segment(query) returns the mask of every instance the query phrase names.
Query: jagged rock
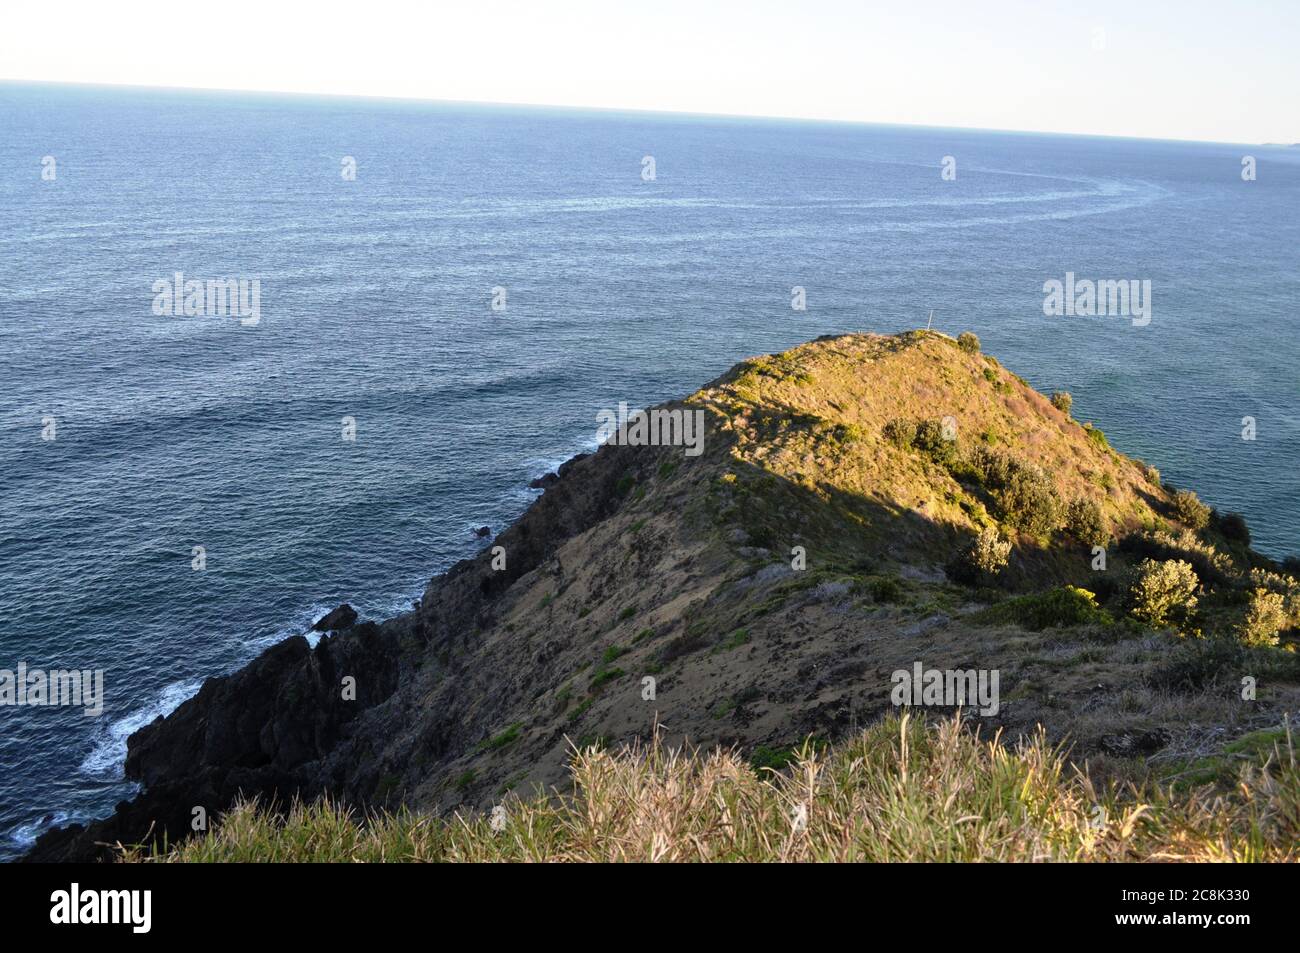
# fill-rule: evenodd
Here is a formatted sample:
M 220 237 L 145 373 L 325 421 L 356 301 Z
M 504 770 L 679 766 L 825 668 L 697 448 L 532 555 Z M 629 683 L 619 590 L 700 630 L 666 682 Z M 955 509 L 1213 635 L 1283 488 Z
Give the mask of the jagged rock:
M 233 674 L 207 680 L 195 697 L 129 736 L 125 777 L 143 783 L 145 792 L 132 801 L 120 803 L 111 818 L 44 834 L 25 858 L 38 861 L 109 859 L 113 852 L 103 844 L 133 844 L 166 836 L 173 842 L 189 834 L 193 807 L 203 805 L 210 817 L 227 809 L 239 796 L 282 801 L 297 794 L 308 798 L 333 789 L 328 760 L 359 714 L 387 699 L 397 687 L 400 658 L 398 629 L 366 623 L 341 635 L 325 636 L 313 650 L 301 635 L 273 646 L 248 665 Z M 340 686 L 345 675 L 355 679 L 356 699 L 345 701 Z
M 556 479 L 563 479 L 572 468 L 577 464 L 589 458 L 591 454 L 585 453 L 581 453 L 576 455 L 561 465 L 558 469 Z
M 312 627 L 312 631 L 321 632 L 335 631 L 346 629 L 356 623 L 359 614 L 348 604 L 344 603 L 315 622 Z

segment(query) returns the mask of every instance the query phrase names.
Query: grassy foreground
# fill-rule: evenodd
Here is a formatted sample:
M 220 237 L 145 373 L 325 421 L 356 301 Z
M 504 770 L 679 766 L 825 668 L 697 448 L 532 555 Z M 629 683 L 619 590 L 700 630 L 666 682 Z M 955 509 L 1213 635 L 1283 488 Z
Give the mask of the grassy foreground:
M 575 793 L 563 798 L 510 799 L 492 814 L 438 819 L 405 811 L 361 818 L 328 802 L 295 805 L 282 817 L 247 804 L 234 808 L 209 833 L 172 850 L 122 849 L 122 859 L 131 862 L 824 861 L 1291 861 L 1300 860 L 1300 777 L 1290 730 L 1264 755 L 1239 767 L 1235 781 L 1184 791 L 1152 785 L 1097 785 L 1068 761 L 1040 737 L 1011 747 L 998 739 L 982 740 L 956 719 L 933 725 L 908 715 L 888 718 L 828 752 L 809 745 L 782 771 L 754 768 L 735 752 L 680 752 L 657 744 L 610 753 L 596 749 L 575 752 L 571 768 Z

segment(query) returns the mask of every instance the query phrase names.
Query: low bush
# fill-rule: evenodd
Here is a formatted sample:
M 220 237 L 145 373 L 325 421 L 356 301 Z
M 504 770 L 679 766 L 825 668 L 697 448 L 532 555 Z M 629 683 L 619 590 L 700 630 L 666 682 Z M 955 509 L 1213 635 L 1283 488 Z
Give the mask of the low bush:
M 1257 568 L 1250 571 L 1249 580 L 1253 589 L 1261 589 L 1281 596 L 1288 623 L 1283 627 L 1300 628 L 1300 581 L 1293 577 Z
M 923 420 L 917 424 L 912 443 L 914 449 L 928 456 L 936 462 L 945 466 L 955 459 L 957 442 L 946 435 L 942 423 L 936 420 Z
M 1108 625 L 1113 623 L 1111 616 L 1097 604 L 1096 597 L 1091 591 L 1071 586 L 1066 586 L 1045 592 L 1013 598 L 972 615 L 970 620 L 979 625 L 1016 624 L 1035 631 L 1051 627 L 1064 627 L 1093 624 Z
M 957 581 L 972 584 L 978 584 L 990 581 L 998 577 L 1008 564 L 1012 546 L 1011 542 L 1002 538 L 996 529 L 986 526 L 967 547 L 950 564 L 947 571 L 950 577 Z
M 1065 529 L 1075 538 L 1088 545 L 1104 545 L 1110 538 L 1100 506 L 1095 500 L 1080 498 L 1070 502 L 1066 509 L 1065 520 Z
M 910 449 L 924 454 L 942 466 L 950 467 L 956 462 L 957 450 L 956 440 L 945 433 L 945 429 L 941 421 L 928 419 L 919 421 L 913 421 L 902 418 L 894 418 L 886 423 L 882 432 L 884 437 L 891 443 L 903 449 Z
M 1095 427 L 1090 423 L 1086 423 L 1084 427 L 1086 437 L 1098 448 L 1104 450 L 1109 450 L 1109 445 L 1105 433 L 1100 429 Z
M 1216 519 L 1216 528 L 1228 540 L 1250 546 L 1251 536 L 1244 518 L 1240 513 L 1228 513 L 1220 516 Z
M 1274 646 L 1278 644 L 1280 632 L 1289 626 L 1290 621 L 1286 612 L 1283 595 L 1260 588 L 1252 591 L 1248 608 L 1245 617 L 1237 628 L 1237 636 L 1242 643 L 1251 646 Z
M 1060 502 L 1050 478 L 1037 466 L 1023 463 L 1007 455 L 979 448 L 974 460 L 993 499 L 995 514 L 999 520 L 1022 532 L 1037 536 L 1047 535 L 1060 524 L 1062 515 Z
M 1210 517 L 1210 509 L 1197 496 L 1193 490 L 1179 490 L 1174 494 L 1173 503 L 1173 510 L 1176 518 L 1193 530 L 1201 530 L 1208 524 Z
M 1198 578 L 1190 563 L 1180 560 L 1157 561 L 1146 558 L 1139 566 L 1128 594 L 1130 612 L 1138 620 L 1155 627 L 1170 625 L 1185 625 L 1190 619 L 1197 605 L 1196 592 L 1199 586 Z
M 903 418 L 894 418 L 887 422 L 883 429 L 883 435 L 891 443 L 900 448 L 906 449 L 911 447 L 916 436 L 916 422 Z
M 1203 540 L 1194 531 L 1183 529 L 1175 533 L 1152 531 L 1127 535 L 1120 541 L 1119 549 L 1128 556 L 1153 558 L 1158 561 L 1179 559 L 1190 562 L 1203 584 L 1213 586 L 1226 584 L 1234 578 L 1236 571 L 1231 558 Z
M 897 579 L 889 576 L 873 576 L 863 581 L 859 589 L 869 595 L 874 603 L 897 603 L 902 602 L 905 596 L 904 589 Z

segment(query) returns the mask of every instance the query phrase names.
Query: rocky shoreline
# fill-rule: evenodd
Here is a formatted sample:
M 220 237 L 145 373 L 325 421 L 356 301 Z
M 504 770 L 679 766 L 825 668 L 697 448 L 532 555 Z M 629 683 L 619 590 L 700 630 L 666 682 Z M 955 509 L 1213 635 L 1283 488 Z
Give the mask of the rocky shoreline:
M 505 572 L 491 569 L 489 550 L 433 579 L 416 609 L 382 622 L 359 622 L 355 610 L 345 603 L 315 622 L 311 631 L 324 633 L 313 649 L 304 635 L 284 639 L 232 674 L 207 679 L 196 696 L 128 737 L 124 776 L 143 785 L 137 797 L 119 803 L 111 816 L 85 825 L 75 824 L 42 834 L 19 862 L 88 862 L 113 860 L 116 845 L 180 840 L 193 834 L 197 817 L 214 817 L 242 798 L 277 804 L 329 795 L 359 808 L 393 805 L 393 790 L 373 761 L 374 739 L 409 729 L 411 709 L 393 694 L 433 657 L 455 651 L 466 627 L 475 630 L 490 624 L 492 598 L 554 551 L 557 544 L 604 514 L 613 496 L 612 477 L 599 474 L 622 466 L 581 453 L 542 479 L 550 491 L 494 542 L 507 547 L 512 557 Z M 605 504 L 584 493 L 571 495 L 553 490 L 576 466 L 584 467 L 584 478 L 606 486 Z

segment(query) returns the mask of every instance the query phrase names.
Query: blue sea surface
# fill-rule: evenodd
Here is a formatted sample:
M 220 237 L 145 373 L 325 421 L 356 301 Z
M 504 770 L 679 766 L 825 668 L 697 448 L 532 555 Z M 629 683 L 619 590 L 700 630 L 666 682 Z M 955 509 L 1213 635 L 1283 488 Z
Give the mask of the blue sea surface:
M 133 790 L 120 773 L 126 735 L 192 694 L 204 677 L 229 671 L 346 599 L 371 619 L 405 610 L 432 576 L 482 546 L 472 527 L 502 528 L 534 498 L 526 483 L 594 442 L 596 410 L 684 396 L 740 360 L 830 333 L 922 327 L 977 332 L 986 349 L 1041 390 L 1071 390 L 1075 415 L 1221 509 L 1244 512 L 1260 550 L 1278 557 L 1300 550 L 1300 149 L 879 126 L 234 94 L 0 85 L 0 667 L 103 669 L 107 699 L 98 719 L 73 708 L 0 707 L 0 857 L 13 855 L 49 826 L 104 814 Z M 1153 319 L 1044 316 L 1044 282 L 1070 272 L 1081 278 L 1151 280 Z M 262 320 L 154 314 L 154 283 L 174 276 L 258 279 Z M 806 288 L 807 311 L 791 309 L 792 287 Z M 1246 154 L 1257 158 L 1257 181 L 1240 176 Z M 1241 439 L 1244 416 L 1257 419 L 1257 440 Z M 356 441 L 341 439 L 344 417 L 356 419 Z M 206 570 L 192 570 L 193 547 L 205 547 Z M 956 180 L 941 178 L 943 157 L 956 159 Z M 505 311 L 492 310 L 493 288 L 505 288 Z

